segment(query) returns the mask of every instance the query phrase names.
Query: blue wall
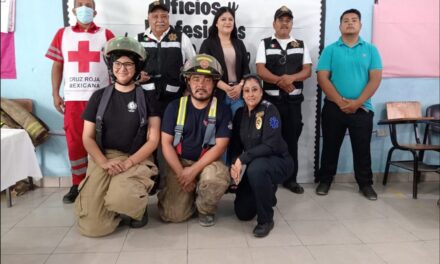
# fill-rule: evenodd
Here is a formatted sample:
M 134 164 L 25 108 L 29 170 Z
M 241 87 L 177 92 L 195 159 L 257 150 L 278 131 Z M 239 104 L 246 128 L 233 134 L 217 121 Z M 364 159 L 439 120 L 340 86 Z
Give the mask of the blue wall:
M 17 67 L 17 80 L 1 80 L 1 96 L 11 98 L 30 98 L 34 100 L 35 113 L 48 124 L 52 131 L 62 132 L 63 123 L 62 116 L 55 111 L 52 103 L 50 73 L 52 62 L 44 57 L 47 49 L 57 29 L 63 26 L 62 5 L 61 0 L 51 0 L 49 4 L 43 5 L 38 1 L 17 1 L 17 17 L 15 39 Z M 428 79 L 395 78 L 391 79 L 384 79 L 379 89 L 373 98 L 373 103 L 376 109 L 375 122 L 385 117 L 384 112 L 384 103 L 388 101 L 405 100 L 416 100 L 421 102 L 424 107 L 439 102 L 439 79 Z M 346 0 L 326 0 L 326 21 L 325 44 L 333 43 L 340 35 L 338 28 L 340 15 L 345 9 L 356 8 L 360 10 L 363 16 L 362 20 L 363 24 L 361 36 L 367 41 L 371 41 L 371 32 L 373 0 L 352 1 Z M 45 176 L 70 176 L 65 140 L 63 136 L 53 135 L 48 142 L 37 148 L 42 170 Z M 373 171 L 378 172 L 383 171 L 387 151 L 390 145 L 389 137 L 377 137 L 373 135 L 372 145 Z M 349 173 L 353 171 L 351 149 L 349 140 L 345 140 L 341 153 L 338 172 L 343 173 Z M 386 127 L 378 127 L 376 124 L 374 129 L 386 130 Z M 409 134 L 407 129 L 403 137 L 409 138 Z M 434 156 L 430 158 L 438 160 L 438 156 Z
M 17 80 L 1 80 L 1 96 L 9 98 L 31 98 L 34 102 L 34 110 L 37 116 L 47 123 L 52 131 L 62 132 L 63 126 L 63 118 L 55 109 L 52 102 L 51 81 L 50 77 L 51 71 L 52 61 L 46 58 L 45 55 L 50 43 L 58 28 L 63 27 L 62 1 L 58 0 L 52 0 L 43 6 L 40 1 L 17 1 L 16 12 L 15 50 L 17 69 Z M 70 169 L 68 163 L 66 145 L 64 136 L 51 136 L 49 141 L 38 147 L 37 152 L 42 170 L 43 175 L 48 176 L 66 176 L 70 175 Z

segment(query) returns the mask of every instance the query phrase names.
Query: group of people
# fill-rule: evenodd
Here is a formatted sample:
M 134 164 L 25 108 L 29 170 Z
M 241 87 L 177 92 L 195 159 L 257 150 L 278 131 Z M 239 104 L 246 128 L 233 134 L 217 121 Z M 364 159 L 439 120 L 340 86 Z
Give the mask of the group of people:
M 277 202 L 276 193 L 279 183 L 295 193 L 303 193 L 304 189 L 295 181 L 298 171 L 298 141 L 303 127 L 301 111 L 303 81 L 310 77 L 312 62 L 305 42 L 292 38 L 293 13 L 285 5 L 276 10 L 273 23 L 274 35 L 261 41 L 256 57 L 257 74 L 250 74 L 249 61 L 245 45 L 237 36 L 234 10 L 222 6 L 215 15 L 208 37 L 202 44 L 198 55 L 187 35 L 169 26 L 169 8 L 160 1 L 153 1 L 148 8 L 149 28 L 135 38 L 124 36 L 115 37 L 111 31 L 99 27 L 92 22 L 96 13 L 94 0 L 76 0 L 73 11 L 77 19 L 77 25 L 58 30 L 46 56 L 53 60 L 52 81 L 54 105 L 63 115 L 69 156 L 72 170 L 73 186 L 63 198 L 64 203 L 74 203 L 80 234 L 93 237 L 108 235 L 122 225 L 138 228 L 148 224 L 148 196 L 159 183 L 158 204 L 160 218 L 165 222 L 182 222 L 196 215 L 201 226 L 214 226 L 218 202 L 231 186 L 235 184 L 234 210 L 239 220 L 247 221 L 257 217 L 257 224 L 252 233 L 257 237 L 266 237 L 274 227 L 273 208 Z M 342 13 L 340 27 L 342 35 L 338 41 L 324 49 L 317 67 L 319 84 L 326 95 L 322 116 L 324 142 L 317 195 L 327 194 L 336 171 L 339 151 L 346 129 L 349 129 L 353 148 L 356 179 L 363 194 L 372 201 L 378 197 L 372 188 L 371 160 L 368 142 L 371 136 L 373 110 L 369 99 L 378 87 L 381 79 L 381 61 L 376 48 L 359 37 L 361 14 L 355 8 Z M 64 99 L 60 95 L 60 87 L 64 78 Z

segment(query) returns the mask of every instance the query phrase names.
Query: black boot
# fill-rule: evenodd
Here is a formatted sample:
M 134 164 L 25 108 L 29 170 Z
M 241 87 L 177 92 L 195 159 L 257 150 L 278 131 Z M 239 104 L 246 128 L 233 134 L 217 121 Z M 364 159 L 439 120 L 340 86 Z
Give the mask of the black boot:
M 272 221 L 267 223 L 261 224 L 256 224 L 258 225 L 254 228 L 253 233 L 255 237 L 264 237 L 268 235 L 273 228 L 274 226 L 274 222 Z
M 298 183 L 291 181 L 287 181 L 283 183 L 283 186 L 288 189 L 292 192 L 297 194 L 301 194 L 305 192 L 304 191 L 303 187 L 298 184 Z
M 63 203 L 68 204 L 74 203 L 76 198 L 78 195 L 79 194 L 78 189 L 78 185 L 73 185 L 70 189 L 68 193 L 63 197 Z
M 139 220 L 131 219 L 130 226 L 132 228 L 140 228 L 144 226 L 148 223 L 148 213 L 147 208 L 146 208 L 141 220 Z

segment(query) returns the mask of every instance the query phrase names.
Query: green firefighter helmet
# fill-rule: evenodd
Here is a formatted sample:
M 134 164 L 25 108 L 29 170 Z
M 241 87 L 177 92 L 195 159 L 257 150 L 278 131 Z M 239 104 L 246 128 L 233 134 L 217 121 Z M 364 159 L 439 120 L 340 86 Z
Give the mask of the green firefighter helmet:
M 131 37 L 125 36 L 119 36 L 111 39 L 107 42 L 104 49 L 104 53 L 105 57 L 109 58 L 112 53 L 117 52 L 130 52 L 136 54 L 141 62 L 145 62 L 147 58 L 147 54 L 143 46 L 135 39 Z
M 223 72 L 222 68 L 219 62 L 212 56 L 205 54 L 199 54 L 194 57 L 185 63 L 182 69 L 182 75 L 186 78 L 192 75 L 198 75 L 200 74 L 210 76 L 215 80 L 221 79 Z

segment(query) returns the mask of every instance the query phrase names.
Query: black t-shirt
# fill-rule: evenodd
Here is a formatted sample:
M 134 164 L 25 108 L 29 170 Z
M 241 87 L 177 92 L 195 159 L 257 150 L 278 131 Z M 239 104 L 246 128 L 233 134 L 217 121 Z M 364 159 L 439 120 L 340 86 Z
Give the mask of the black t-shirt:
M 208 121 L 208 114 L 210 106 L 210 102 L 205 108 L 200 110 L 195 108 L 192 103 L 190 97 L 187 106 L 185 121 L 182 137 L 182 153 L 181 157 L 185 159 L 196 161 L 199 159 L 201 152 L 206 128 Z M 232 127 L 232 116 L 230 108 L 222 103 L 218 101 L 216 116 L 216 138 L 230 138 Z M 174 136 L 180 99 L 176 99 L 169 104 L 165 111 L 163 119 L 161 131 L 173 136 Z
M 112 94 L 103 117 L 103 145 L 105 149 L 113 149 L 121 151 L 125 153 L 129 152 L 140 124 L 140 118 L 137 107 L 136 100 L 136 89 L 126 93 L 121 92 L 113 88 Z M 93 93 L 83 113 L 82 118 L 85 120 L 96 123 L 96 116 L 99 104 L 105 88 L 103 88 Z M 149 101 L 145 90 L 144 92 L 147 109 L 147 113 L 148 117 L 156 116 L 160 116 L 154 101 Z

